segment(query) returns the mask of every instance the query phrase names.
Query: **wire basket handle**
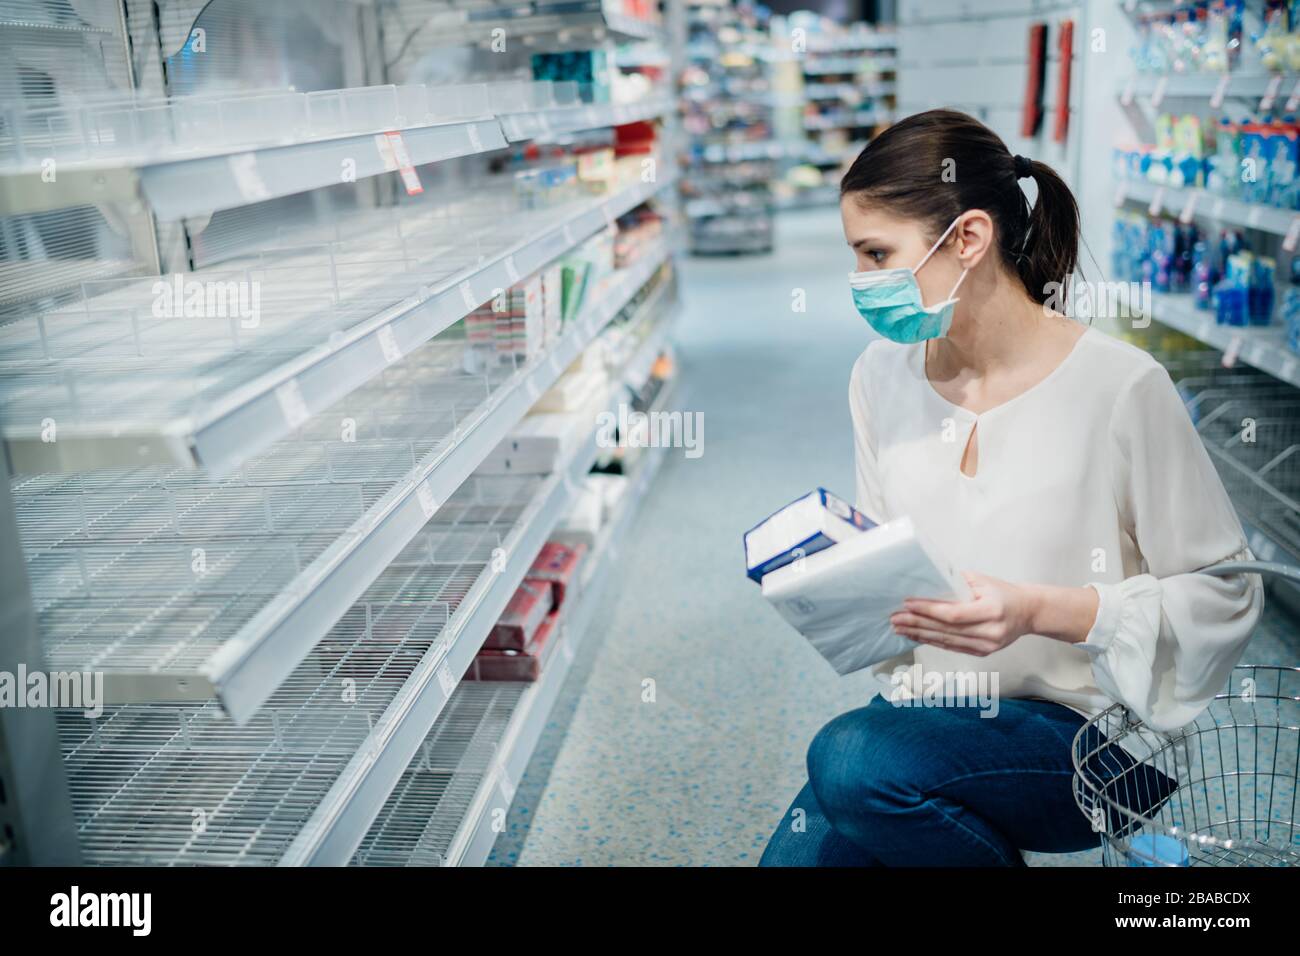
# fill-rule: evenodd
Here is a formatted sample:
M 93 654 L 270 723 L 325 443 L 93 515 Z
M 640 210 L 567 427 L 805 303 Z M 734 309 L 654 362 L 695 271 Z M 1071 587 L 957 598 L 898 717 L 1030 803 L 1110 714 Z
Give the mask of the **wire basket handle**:
M 1275 576 L 1285 578 L 1300 585 L 1300 567 L 1276 562 L 1248 561 L 1226 561 L 1200 569 L 1198 573 L 1221 577 L 1239 573 L 1256 573 L 1266 576 Z

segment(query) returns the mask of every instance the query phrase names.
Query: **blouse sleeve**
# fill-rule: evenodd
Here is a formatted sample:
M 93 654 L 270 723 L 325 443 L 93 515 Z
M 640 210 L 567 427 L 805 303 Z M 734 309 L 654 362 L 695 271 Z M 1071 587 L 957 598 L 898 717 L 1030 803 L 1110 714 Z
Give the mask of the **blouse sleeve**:
M 1167 371 L 1153 363 L 1132 376 L 1116 401 L 1111 422 L 1112 477 L 1120 513 L 1144 561 L 1145 572 L 1116 583 L 1092 583 L 1100 598 L 1096 620 L 1082 647 L 1090 655 L 1097 686 L 1156 731 L 1170 731 L 1193 721 L 1224 688 L 1262 613 L 1263 590 L 1259 575 L 1239 574 L 1221 578 L 1193 572 L 1218 562 L 1251 558 L 1238 517 Z
M 888 519 L 877 465 L 875 439 L 871 431 L 866 375 L 867 352 L 865 350 L 855 364 L 850 377 L 849 402 L 853 426 L 855 466 L 855 508 L 876 523 L 883 523 Z

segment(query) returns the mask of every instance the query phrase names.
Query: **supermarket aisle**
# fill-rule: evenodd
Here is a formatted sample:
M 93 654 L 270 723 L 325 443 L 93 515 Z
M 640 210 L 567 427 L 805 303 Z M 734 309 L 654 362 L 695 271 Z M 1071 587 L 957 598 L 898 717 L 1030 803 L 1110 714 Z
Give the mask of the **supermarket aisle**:
M 653 487 L 612 585 L 605 632 L 582 649 L 591 671 L 581 695 L 557 706 L 557 725 L 573 713 L 547 781 L 525 778 L 509 821 L 513 830 L 497 845 L 499 861 L 523 864 L 643 864 L 742 865 L 755 863 L 774 824 L 803 781 L 804 749 L 820 724 L 868 695 L 866 678 L 840 679 L 772 613 L 742 571 L 741 534 L 764 515 L 819 484 L 852 495 L 851 431 L 845 393 L 852 363 L 869 339 L 866 327 L 853 313 L 843 277 L 852 264 L 834 208 L 799 213 L 782 220 L 776 256 L 686 260 L 683 315 L 677 331 L 688 410 L 704 413 L 704 455 L 692 461 L 674 449 Z M 560 736 L 553 727 L 530 773 L 534 778 Z M 797 289 L 806 293 L 807 312 L 791 311 Z M 654 702 L 643 702 L 643 681 L 654 680 Z

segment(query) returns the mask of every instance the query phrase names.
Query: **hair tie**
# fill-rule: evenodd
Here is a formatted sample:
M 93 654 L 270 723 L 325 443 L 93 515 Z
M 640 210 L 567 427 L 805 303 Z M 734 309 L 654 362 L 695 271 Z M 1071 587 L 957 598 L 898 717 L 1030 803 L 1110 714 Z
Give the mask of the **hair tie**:
M 1018 179 L 1029 178 L 1032 176 L 1032 167 L 1031 160 L 1021 155 L 1014 155 L 1013 160 L 1015 174 Z

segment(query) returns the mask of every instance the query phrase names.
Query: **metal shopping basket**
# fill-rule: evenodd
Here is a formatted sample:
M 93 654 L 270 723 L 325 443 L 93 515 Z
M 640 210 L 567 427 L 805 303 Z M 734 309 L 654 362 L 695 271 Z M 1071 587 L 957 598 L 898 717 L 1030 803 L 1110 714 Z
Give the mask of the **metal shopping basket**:
M 1101 836 L 1104 866 L 1300 866 L 1300 824 L 1297 820 L 1297 758 L 1300 754 L 1300 667 L 1238 665 L 1226 687 L 1192 723 L 1171 733 L 1159 734 L 1144 726 L 1122 703 L 1111 706 L 1084 725 L 1073 740 L 1074 799 Z M 1217 565 L 1202 572 L 1219 575 L 1250 572 L 1300 579 L 1298 569 L 1264 562 L 1233 562 Z

